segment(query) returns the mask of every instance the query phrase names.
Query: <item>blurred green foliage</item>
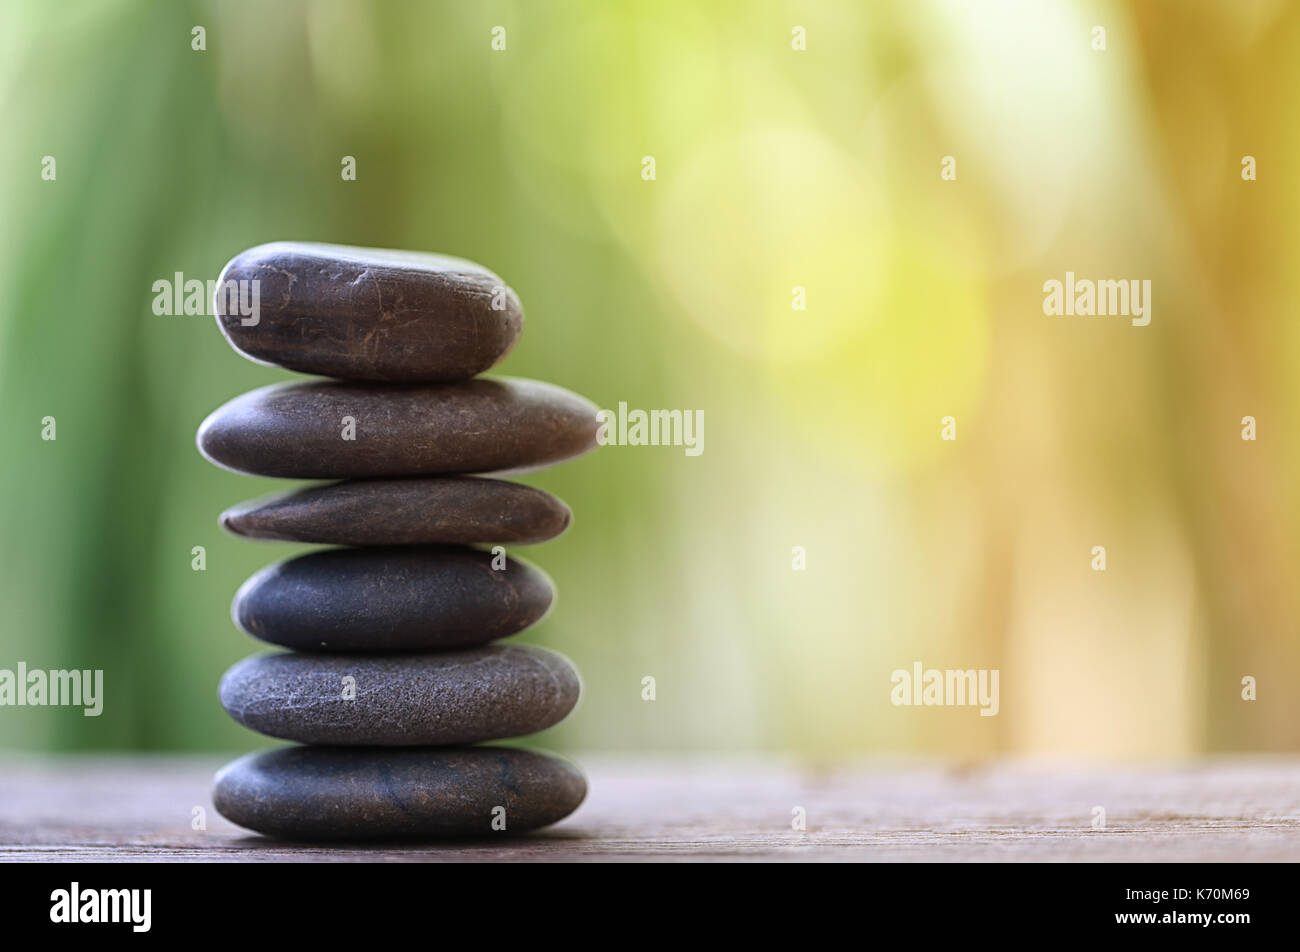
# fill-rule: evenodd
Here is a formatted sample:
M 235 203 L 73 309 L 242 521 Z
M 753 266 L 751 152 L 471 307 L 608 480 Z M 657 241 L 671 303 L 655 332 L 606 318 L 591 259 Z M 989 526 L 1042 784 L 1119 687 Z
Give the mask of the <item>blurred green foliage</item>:
M 0 709 L 0 747 L 194 749 L 263 746 L 220 711 L 215 686 L 226 666 L 258 647 L 229 622 L 229 600 L 247 574 L 299 549 L 232 539 L 216 527 L 223 507 L 282 486 L 217 470 L 193 449 L 197 424 L 222 401 L 290 374 L 251 364 L 229 349 L 209 317 L 154 316 L 152 282 L 177 273 L 208 280 L 239 250 L 272 239 L 299 239 L 444 252 L 483 262 L 516 287 L 528 313 L 523 341 L 498 371 L 553 380 L 607 406 L 704 409 L 707 452 L 693 459 L 672 448 L 611 448 L 527 479 L 570 503 L 576 523 L 560 540 L 524 551 L 558 582 L 557 609 L 525 638 L 570 654 L 587 679 L 583 707 L 537 741 L 551 747 L 950 751 L 1077 751 L 1114 755 L 1296 745 L 1300 722 L 1276 692 L 1245 708 L 1234 687 L 1243 673 L 1297 677 L 1295 455 L 1267 448 L 1243 457 L 1235 421 L 1253 411 L 1280 435 L 1294 400 L 1294 334 L 1273 329 L 1298 290 L 1284 261 L 1297 240 L 1295 123 L 1297 9 L 1280 4 L 889 3 L 317 2 L 21 2 L 0 11 L 0 216 L 0 667 L 105 668 L 105 711 Z M 1156 318 L 1144 332 L 1049 322 L 1040 311 L 1042 281 L 1068 270 L 1156 280 Z M 1003 668 L 1000 717 L 891 708 L 889 673 L 920 659 L 930 666 Z M 1236 162 L 1253 149 L 1268 173 L 1243 193 Z M 1112 546 L 1112 570 L 1100 580 L 1086 566 L 1098 538 Z M 1089 49 L 1093 23 L 1108 24 L 1109 50 Z M 955 445 L 937 439 L 944 415 L 960 421 Z M 957 156 L 958 181 L 940 181 L 940 159 Z M 340 158 L 356 156 L 358 180 L 341 181 Z M 193 546 L 207 547 L 207 571 L 191 571 Z M 807 549 L 808 571 L 791 571 L 792 547 Z M 57 441 L 39 439 L 43 417 L 57 418 Z M 640 699 L 644 676 L 658 678 L 656 702 Z M 806 288 L 808 311 L 791 311 L 793 287 Z M 808 49 L 791 49 L 793 26 L 806 27 Z M 42 157 L 56 157 L 57 180 L 41 179 Z M 507 27 L 507 49 L 490 48 L 495 25 Z M 205 26 L 206 51 L 191 49 L 193 26 Z

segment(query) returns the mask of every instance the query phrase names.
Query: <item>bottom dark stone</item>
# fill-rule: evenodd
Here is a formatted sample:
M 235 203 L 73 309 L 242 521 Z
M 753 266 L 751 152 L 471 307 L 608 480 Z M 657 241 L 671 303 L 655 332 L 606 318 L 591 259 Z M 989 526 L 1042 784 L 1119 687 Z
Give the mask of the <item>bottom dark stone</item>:
M 586 780 L 575 766 L 562 758 L 532 751 L 499 747 L 377 749 L 328 747 L 288 747 L 254 753 L 226 765 L 216 776 L 213 797 L 215 808 L 233 823 L 268 835 L 301 840 L 489 836 L 523 832 L 553 823 L 573 812 L 586 796 Z

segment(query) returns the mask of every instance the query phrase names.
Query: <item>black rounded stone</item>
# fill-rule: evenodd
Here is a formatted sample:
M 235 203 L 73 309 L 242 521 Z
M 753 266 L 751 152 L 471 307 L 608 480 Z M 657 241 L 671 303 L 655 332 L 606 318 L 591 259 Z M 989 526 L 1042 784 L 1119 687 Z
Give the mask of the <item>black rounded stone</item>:
M 481 477 L 444 477 L 353 480 L 286 493 L 234 506 L 221 515 L 221 525 L 233 533 L 255 538 L 346 545 L 468 544 L 475 543 L 532 544 L 560 535 L 571 522 L 571 512 L 562 501 L 543 491 L 520 484 Z
M 311 840 L 499 836 L 525 832 L 553 823 L 574 812 L 586 795 L 586 782 L 580 771 L 565 759 L 538 752 L 501 747 L 382 750 L 350 748 L 290 747 L 255 753 L 228 764 L 216 776 L 213 794 L 214 807 L 230 821 L 257 832 L 288 839 Z
M 418 655 L 332 655 L 297 653 L 264 654 L 244 659 L 226 672 L 219 687 L 220 702 L 237 722 L 266 735 L 302 743 L 341 746 L 430 746 L 467 744 L 532 734 L 558 723 L 575 707 L 581 690 L 577 670 L 560 654 L 533 646 L 509 645 Z
M 341 548 L 317 551 L 268 566 L 248 579 L 237 592 L 231 609 L 235 622 L 250 635 L 270 643 L 307 651 L 389 652 L 418 651 L 479 645 L 518 633 L 543 617 L 551 606 L 555 590 L 543 571 L 513 556 L 458 545 L 412 547 Z M 504 559 L 504 568 L 492 568 L 496 559 Z
M 349 379 L 397 382 L 435 382 L 467 379 L 492 367 L 511 350 L 522 331 L 524 316 L 517 296 L 496 274 L 470 261 L 439 255 L 301 242 L 279 242 L 253 247 L 230 260 L 221 273 L 214 307 L 219 327 L 235 349 L 255 361 L 302 372 Z M 251 304 L 252 283 L 243 284 L 244 299 L 230 297 L 227 282 L 258 282 L 257 315 L 240 313 Z
M 598 428 L 595 405 L 568 390 L 540 381 L 497 377 L 434 385 L 398 385 L 314 381 L 272 385 L 243 394 L 214 411 L 200 426 L 196 444 L 205 458 L 228 469 L 258 475 L 311 479 L 412 476 L 503 471 L 546 466 L 593 449 Z

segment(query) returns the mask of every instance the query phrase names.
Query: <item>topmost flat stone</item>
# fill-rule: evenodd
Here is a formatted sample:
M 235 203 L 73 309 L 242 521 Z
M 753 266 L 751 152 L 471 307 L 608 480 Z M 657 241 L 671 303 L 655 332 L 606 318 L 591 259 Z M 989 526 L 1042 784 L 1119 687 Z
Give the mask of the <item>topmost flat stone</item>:
M 214 308 L 220 328 L 234 348 L 252 360 L 297 371 L 347 379 L 395 382 L 443 382 L 467 379 L 492 367 L 511 350 L 522 330 L 523 312 L 517 296 L 495 273 L 469 261 L 439 255 L 314 243 L 279 242 L 254 247 L 233 258 L 221 272 Z M 242 299 L 222 291 L 231 282 L 257 282 L 256 314 L 250 314 L 253 284 L 244 285 Z

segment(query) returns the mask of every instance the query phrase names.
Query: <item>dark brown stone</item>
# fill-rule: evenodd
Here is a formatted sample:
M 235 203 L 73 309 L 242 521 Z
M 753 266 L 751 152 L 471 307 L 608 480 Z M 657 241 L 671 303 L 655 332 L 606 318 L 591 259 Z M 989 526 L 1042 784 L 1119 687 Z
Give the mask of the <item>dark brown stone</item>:
M 306 651 L 400 652 L 474 646 L 520 632 L 546 615 L 555 594 L 547 575 L 527 562 L 502 554 L 503 568 L 492 568 L 494 557 L 489 551 L 457 546 L 419 547 L 331 548 L 270 565 L 247 580 L 235 596 L 231 615 L 244 631 L 267 642 Z
M 340 478 L 477 473 L 543 467 L 593 449 L 597 430 L 596 409 L 590 402 L 558 386 L 515 378 L 483 378 L 455 383 L 410 386 L 322 381 L 272 385 L 238 396 L 213 412 L 200 426 L 197 443 L 202 454 L 214 463 L 239 472 L 293 478 Z
M 539 752 L 501 747 L 382 750 L 350 748 L 288 747 L 251 754 L 224 767 L 216 776 L 212 800 L 217 810 L 233 823 L 265 834 L 297 840 L 317 840 L 491 836 L 525 832 L 558 821 L 576 809 L 586 795 L 586 782 L 580 771 L 565 759 Z
M 468 544 L 477 543 L 526 544 L 545 541 L 562 533 L 570 523 L 571 514 L 564 502 L 540 490 L 520 484 L 480 477 L 449 476 L 420 478 L 354 480 L 295 491 L 241 504 L 222 513 L 221 526 L 234 533 L 255 538 L 346 545 Z
M 298 371 L 348 379 L 396 382 L 441 382 L 467 379 L 492 367 L 510 351 L 522 331 L 523 313 L 517 296 L 497 275 L 469 261 L 438 255 L 311 243 L 279 242 L 250 248 L 229 261 L 220 275 L 215 307 L 219 327 L 235 349 L 253 360 Z M 230 281 L 259 281 L 257 321 L 219 291 Z
M 459 745 L 532 734 L 558 723 L 574 708 L 581 690 L 577 670 L 560 654 L 533 646 L 507 645 L 419 655 L 350 655 L 287 653 L 257 655 L 237 663 L 223 676 L 218 695 L 227 712 L 242 725 L 266 735 L 303 743 L 336 746 L 422 746 Z

